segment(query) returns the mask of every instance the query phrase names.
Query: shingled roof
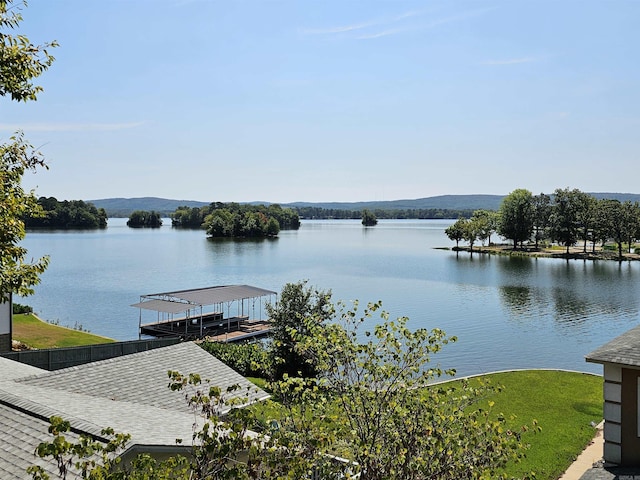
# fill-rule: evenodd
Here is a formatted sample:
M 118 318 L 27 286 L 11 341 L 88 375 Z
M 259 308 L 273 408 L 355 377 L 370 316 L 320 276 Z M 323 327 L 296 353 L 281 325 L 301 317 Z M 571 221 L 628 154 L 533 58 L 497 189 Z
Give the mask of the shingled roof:
M 178 437 L 188 446 L 193 432 L 194 417 L 182 394 L 168 389 L 168 370 L 177 370 L 184 374 L 197 373 L 223 390 L 234 384 L 241 385 L 240 395 L 248 394 L 248 401 L 253 402 L 267 398 L 268 394 L 256 387 L 243 377 L 192 342 L 186 342 L 166 347 L 50 372 L 23 365 L 0 357 L 0 451 L 0 478 L 29 478 L 25 471 L 28 466 L 43 463 L 32 454 L 38 444 L 51 438 L 47 431 L 49 417 L 56 415 L 68 420 L 75 429 L 88 434 L 99 436 L 102 428 L 111 427 L 117 432 L 131 434 L 130 448 L 142 445 L 149 447 L 175 447 Z
M 640 367 L 640 325 L 624 333 L 590 353 L 585 357 L 587 362 L 598 363 L 613 363 L 633 367 Z

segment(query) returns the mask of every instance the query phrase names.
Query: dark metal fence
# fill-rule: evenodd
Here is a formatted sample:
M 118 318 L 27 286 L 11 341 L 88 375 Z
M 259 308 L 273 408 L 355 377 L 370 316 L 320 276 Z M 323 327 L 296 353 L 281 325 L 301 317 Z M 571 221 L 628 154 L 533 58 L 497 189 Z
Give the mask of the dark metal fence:
M 128 341 L 76 347 L 35 350 L 28 350 L 16 352 L 5 353 L 0 356 L 26 364 L 51 371 L 97 361 L 149 350 L 179 343 L 181 339 L 174 337 L 169 338 L 151 339 Z

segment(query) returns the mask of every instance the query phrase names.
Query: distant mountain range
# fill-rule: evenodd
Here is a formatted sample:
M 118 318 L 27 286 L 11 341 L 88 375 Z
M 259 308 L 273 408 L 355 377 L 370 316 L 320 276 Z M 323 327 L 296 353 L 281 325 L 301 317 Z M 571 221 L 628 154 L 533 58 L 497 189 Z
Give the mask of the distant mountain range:
M 430 209 L 471 210 L 481 209 L 497 210 L 505 195 L 493 195 L 475 194 L 473 195 L 446 195 L 429 197 L 417 199 L 408 199 L 388 201 L 350 202 L 297 202 L 280 205 L 284 207 L 316 207 L 325 209 L 348 210 L 376 209 L 387 210 Z M 212 202 L 204 202 L 189 200 L 177 200 L 154 197 L 142 197 L 138 198 L 115 198 L 88 200 L 97 207 L 105 209 L 109 217 L 128 217 L 134 210 L 155 211 L 167 216 L 181 206 L 198 207 L 208 205 Z M 590 193 L 597 198 L 609 198 L 624 201 L 629 200 L 633 202 L 640 201 L 640 194 L 620 193 Z M 255 201 L 242 203 L 261 204 L 271 203 Z

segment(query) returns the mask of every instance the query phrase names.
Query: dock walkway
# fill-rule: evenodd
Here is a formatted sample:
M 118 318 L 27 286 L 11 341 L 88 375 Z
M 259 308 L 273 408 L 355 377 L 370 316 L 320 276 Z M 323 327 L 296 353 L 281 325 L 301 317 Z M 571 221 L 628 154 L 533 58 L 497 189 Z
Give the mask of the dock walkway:
M 224 319 L 222 313 L 215 312 L 206 315 L 201 318 L 188 318 L 184 317 L 166 321 L 144 324 L 140 328 L 140 334 L 158 337 L 177 336 L 187 340 L 207 338 L 212 341 L 229 342 L 236 342 L 252 338 L 266 336 L 271 330 L 270 322 L 266 320 L 249 320 L 249 316 L 237 316 Z

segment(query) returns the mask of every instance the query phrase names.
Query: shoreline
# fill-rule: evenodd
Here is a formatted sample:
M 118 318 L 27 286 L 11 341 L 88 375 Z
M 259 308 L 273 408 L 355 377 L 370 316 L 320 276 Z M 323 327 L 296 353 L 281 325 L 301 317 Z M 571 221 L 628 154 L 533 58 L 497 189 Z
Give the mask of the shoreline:
M 519 248 L 514 250 L 511 245 L 496 245 L 492 244 L 491 246 L 474 246 L 472 251 L 469 246 L 449 247 L 440 247 L 439 249 L 457 252 L 466 252 L 470 254 L 483 254 L 538 258 L 556 258 L 570 260 L 589 260 L 622 261 L 640 261 L 640 254 L 634 253 L 630 253 L 623 251 L 621 260 L 618 256 L 618 252 L 610 250 L 603 250 L 599 247 L 594 251 L 589 250 L 585 253 L 582 247 L 570 247 L 568 254 L 565 246 L 561 249 L 555 248 Z

